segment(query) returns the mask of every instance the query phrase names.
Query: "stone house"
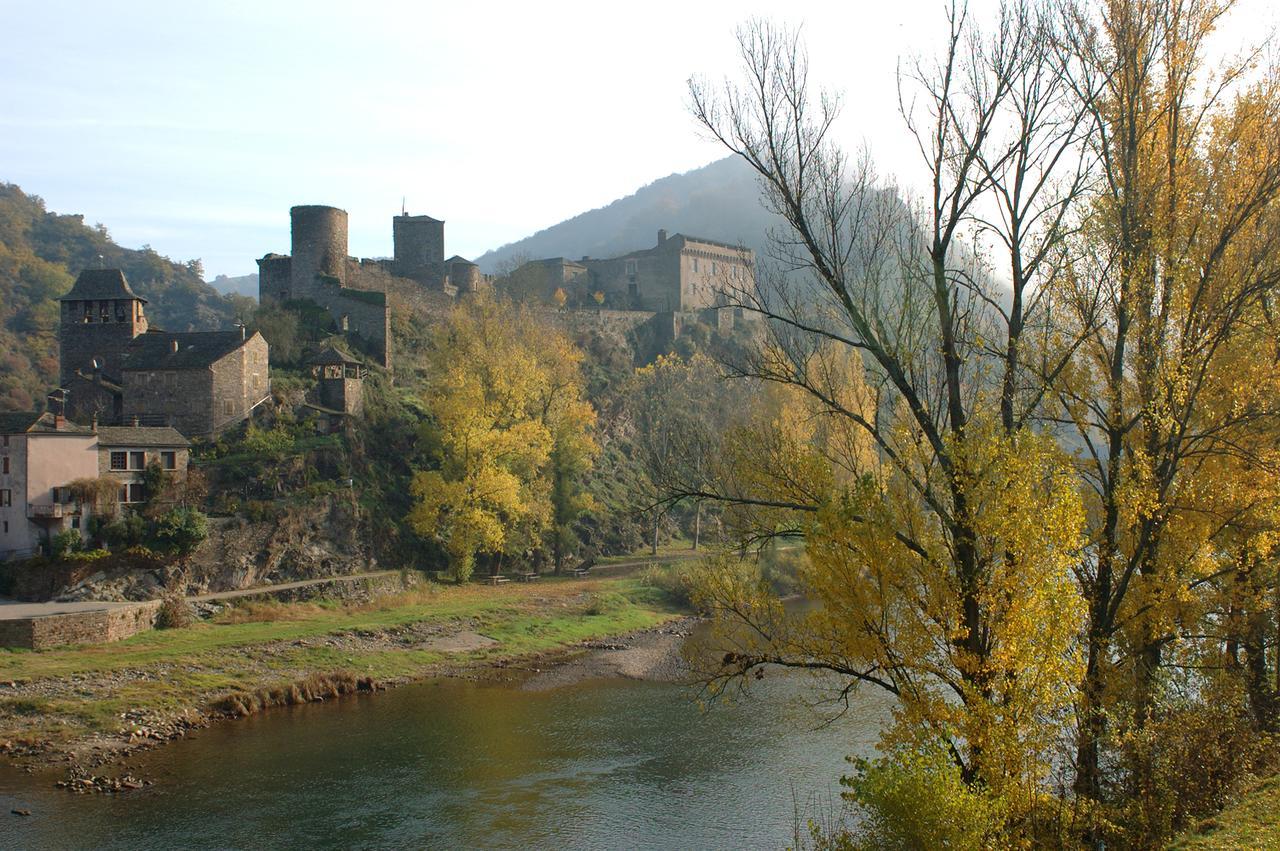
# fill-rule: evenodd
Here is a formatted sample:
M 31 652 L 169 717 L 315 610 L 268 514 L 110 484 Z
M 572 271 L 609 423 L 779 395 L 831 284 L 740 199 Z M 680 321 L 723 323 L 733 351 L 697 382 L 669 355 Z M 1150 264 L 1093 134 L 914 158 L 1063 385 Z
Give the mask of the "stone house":
M 122 506 L 146 501 L 143 472 L 152 464 L 156 464 L 167 474 L 179 479 L 185 478 L 189 462 L 190 442 L 173 427 L 121 426 L 100 426 L 97 430 L 98 462 L 97 475 L 101 478 L 110 478 L 119 482 L 118 501 Z
M 210 436 L 247 418 L 252 410 L 270 396 L 267 343 L 258 333 L 247 337 L 243 327 L 233 331 L 169 333 L 149 326 L 144 309 L 146 300 L 134 293 L 120 269 L 83 270 L 72 289 L 62 298 L 59 331 L 61 388 L 66 394 L 66 415 L 84 424 L 117 425 L 138 420 L 144 425 L 170 425 L 190 436 Z
M 246 335 L 243 328 L 235 331 L 149 334 L 139 338 L 127 351 L 122 361 L 123 391 L 122 418 L 124 422 L 150 426 L 169 425 L 190 437 L 210 437 L 247 419 L 255 408 L 270 397 L 268 346 L 261 334 Z
M 55 536 L 68 529 L 85 530 L 89 509 L 74 499 L 68 486 L 75 480 L 98 478 L 98 438 L 91 428 L 74 424 L 63 416 L 47 412 L 0 413 L 0 560 L 33 556 Z

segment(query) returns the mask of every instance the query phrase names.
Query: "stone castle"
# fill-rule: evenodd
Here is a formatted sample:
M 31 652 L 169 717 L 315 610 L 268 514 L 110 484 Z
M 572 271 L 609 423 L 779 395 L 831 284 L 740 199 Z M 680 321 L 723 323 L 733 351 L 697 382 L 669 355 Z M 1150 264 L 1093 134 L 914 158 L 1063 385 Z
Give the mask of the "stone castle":
M 385 292 L 372 272 L 376 271 L 418 283 L 426 291 L 452 297 L 481 290 L 491 282 L 475 264 L 459 256 L 444 258 L 444 222 L 425 215 L 394 215 L 392 227 L 394 250 L 393 258 L 358 259 L 348 255 L 348 214 L 342 209 L 318 204 L 291 207 L 291 255 L 269 253 L 259 260 L 259 301 L 263 304 L 281 304 L 305 299 L 321 306 L 331 315 L 337 329 L 388 368 L 391 364 L 390 314 Z
M 307 205 L 291 207 L 291 255 L 270 253 L 259 259 L 259 301 L 265 305 L 307 300 L 327 311 L 338 331 L 386 367 L 392 366 L 390 314 L 383 275 L 415 282 L 420 291 L 450 300 L 493 287 L 494 279 L 481 273 L 477 265 L 459 256 L 445 257 L 444 221 L 425 215 L 399 214 L 392 218 L 393 258 L 358 259 L 348 255 L 348 217 L 346 211 L 331 206 Z M 656 246 L 612 258 L 549 258 L 525 263 L 505 279 L 506 289 L 510 295 L 604 316 L 625 327 L 652 324 L 662 338 L 670 337 L 690 322 L 704 322 L 725 330 L 743 318 L 740 311 L 726 310 L 725 290 L 754 288 L 755 258 L 752 250 L 719 241 L 659 230 Z M 573 316 L 560 316 L 563 323 L 577 324 Z
M 147 300 L 135 294 L 120 269 L 82 270 L 71 290 L 62 298 L 59 331 L 60 357 L 60 399 L 64 401 L 66 415 L 76 421 L 173 427 L 189 437 L 210 436 L 246 419 L 253 409 L 269 398 L 268 345 L 260 334 L 247 335 L 243 326 L 231 331 L 170 333 L 149 325 L 144 309 Z

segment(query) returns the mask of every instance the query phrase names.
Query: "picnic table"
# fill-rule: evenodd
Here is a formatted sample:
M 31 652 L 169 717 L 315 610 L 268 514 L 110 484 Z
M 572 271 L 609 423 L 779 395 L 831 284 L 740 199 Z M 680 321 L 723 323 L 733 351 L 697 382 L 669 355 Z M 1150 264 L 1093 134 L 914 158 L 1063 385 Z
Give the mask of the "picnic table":
M 511 581 L 508 577 L 500 574 L 494 574 L 488 577 L 488 584 L 495 586 Z
M 539 578 L 539 574 L 536 572 L 529 571 L 531 572 L 520 572 L 516 574 L 519 581 L 524 582 L 528 582 L 536 580 Z

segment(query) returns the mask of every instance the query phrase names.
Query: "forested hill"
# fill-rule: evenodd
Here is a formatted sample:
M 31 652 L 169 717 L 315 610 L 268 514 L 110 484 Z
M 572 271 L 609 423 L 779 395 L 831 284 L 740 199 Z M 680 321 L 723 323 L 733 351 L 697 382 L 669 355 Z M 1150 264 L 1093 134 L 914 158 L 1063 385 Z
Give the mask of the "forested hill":
M 234 319 L 235 302 L 203 282 L 199 261 L 175 262 L 148 248 L 130 249 L 115 245 L 105 228 L 86 225 L 82 215 L 61 215 L 47 211 L 41 198 L 26 194 L 17 185 L 0 183 L 0 410 L 22 410 L 42 406 L 44 396 L 56 383 L 58 371 L 57 322 L 59 297 L 69 290 L 81 268 L 103 266 L 122 268 L 134 290 L 148 299 L 147 314 L 155 325 L 173 331 L 215 329 L 226 325 Z
M 487 274 L 500 271 L 513 260 L 563 256 L 575 259 L 585 255 L 604 258 L 654 246 L 659 228 L 673 233 L 684 233 L 747 246 L 760 252 L 765 244 L 766 232 L 772 227 L 781 227 L 783 222 L 762 208 L 754 172 L 738 157 L 729 157 L 692 171 L 662 178 L 604 207 L 577 216 L 480 256 L 476 261 Z

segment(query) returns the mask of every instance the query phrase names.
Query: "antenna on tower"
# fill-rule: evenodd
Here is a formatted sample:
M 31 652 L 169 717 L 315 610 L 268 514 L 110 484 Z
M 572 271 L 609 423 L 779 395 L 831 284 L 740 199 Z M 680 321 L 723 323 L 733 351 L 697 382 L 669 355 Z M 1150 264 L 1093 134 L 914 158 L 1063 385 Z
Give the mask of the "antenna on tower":
M 402 211 L 401 215 L 403 216 L 407 215 L 405 201 L 406 201 L 405 196 L 402 196 Z

